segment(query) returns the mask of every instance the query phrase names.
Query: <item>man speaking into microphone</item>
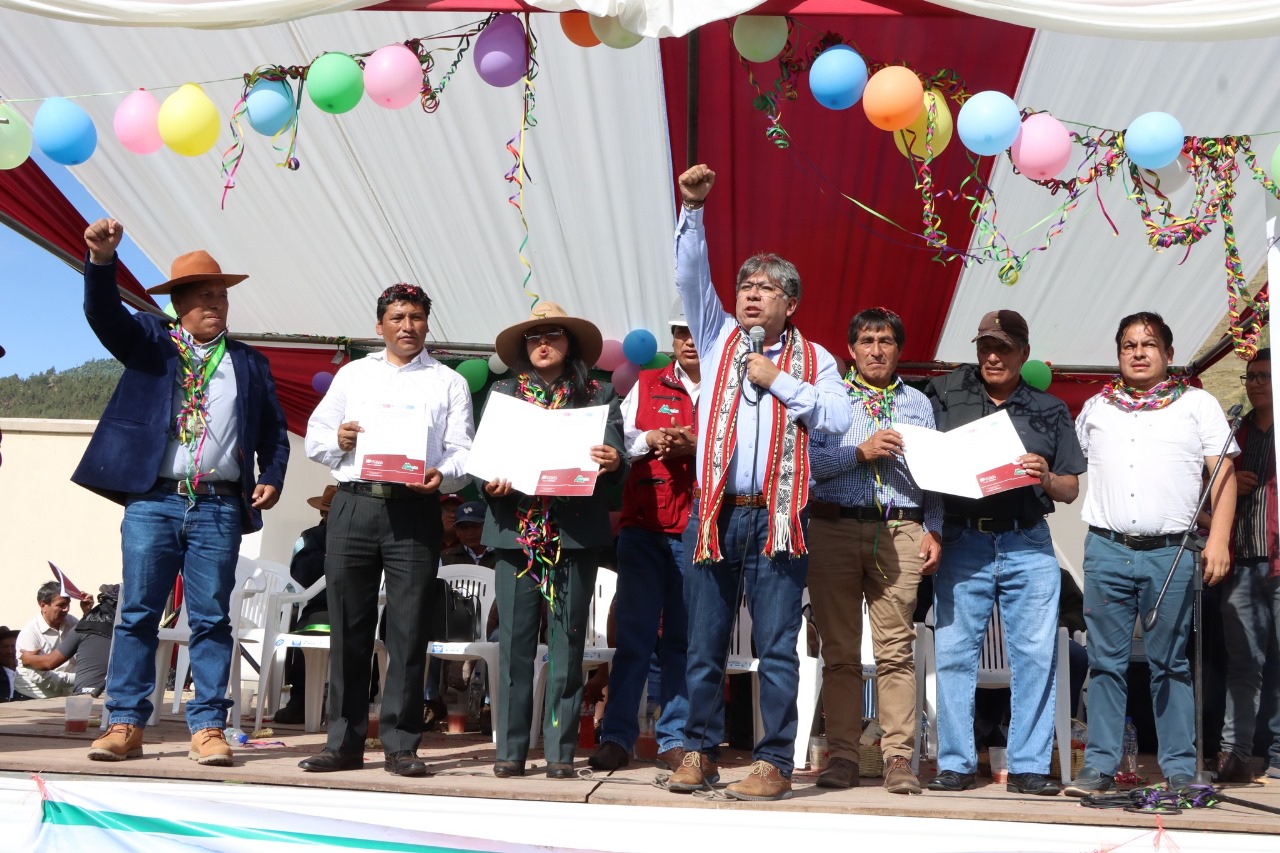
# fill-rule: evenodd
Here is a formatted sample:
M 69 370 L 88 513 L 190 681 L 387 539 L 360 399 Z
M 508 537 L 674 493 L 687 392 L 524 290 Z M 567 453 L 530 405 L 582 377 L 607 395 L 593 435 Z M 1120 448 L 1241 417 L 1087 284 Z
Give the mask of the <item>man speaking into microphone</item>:
M 722 686 L 729 640 L 743 591 L 752 617 L 754 650 L 758 658 L 763 737 L 755 744 L 750 775 L 725 790 L 736 799 L 760 801 L 790 798 L 795 741 L 801 724 L 806 738 L 811 720 L 797 721 L 798 658 L 796 649 L 808 563 L 806 542 L 809 465 L 808 442 L 810 430 L 843 434 L 851 425 L 851 414 L 836 362 L 825 349 L 805 339 L 790 321 L 801 299 L 801 281 L 794 265 L 772 253 L 747 258 L 736 276 L 734 315 L 725 311 L 711 281 L 702 211 L 716 175 L 704 165 L 695 165 L 678 178 L 682 209 L 675 236 L 676 282 L 692 336 L 702 360 L 702 376 L 713 381 L 698 403 L 698 484 L 684 551 L 693 556 L 685 587 L 689 621 L 687 676 L 690 706 L 683 762 L 667 783 L 672 791 L 689 792 L 717 782 L 719 746 L 724 739 Z

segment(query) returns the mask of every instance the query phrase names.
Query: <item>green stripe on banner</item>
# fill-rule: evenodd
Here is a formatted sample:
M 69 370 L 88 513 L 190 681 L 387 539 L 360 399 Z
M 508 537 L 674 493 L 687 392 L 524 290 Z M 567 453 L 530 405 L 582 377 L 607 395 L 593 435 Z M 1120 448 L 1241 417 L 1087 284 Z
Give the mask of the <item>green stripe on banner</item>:
M 43 804 L 43 823 L 64 826 L 89 826 L 113 831 L 209 838 L 225 838 L 258 841 L 270 841 L 366 850 L 399 851 L 406 853 L 472 853 L 461 848 L 298 832 L 236 827 L 179 821 L 113 812 L 92 810 L 46 799 Z

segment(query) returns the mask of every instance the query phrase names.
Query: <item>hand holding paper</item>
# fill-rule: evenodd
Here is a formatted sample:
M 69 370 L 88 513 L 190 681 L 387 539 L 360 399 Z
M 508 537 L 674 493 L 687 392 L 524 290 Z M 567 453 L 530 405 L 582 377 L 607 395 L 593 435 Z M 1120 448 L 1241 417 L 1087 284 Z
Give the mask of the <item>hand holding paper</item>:
M 1022 460 L 1038 460 L 1042 466 L 1044 459 L 1027 452 L 1006 411 L 1001 411 L 944 433 L 913 425 L 894 424 L 904 441 L 905 459 L 915 481 L 922 489 L 976 499 L 1002 491 L 1039 483 L 1040 477 L 1029 473 Z

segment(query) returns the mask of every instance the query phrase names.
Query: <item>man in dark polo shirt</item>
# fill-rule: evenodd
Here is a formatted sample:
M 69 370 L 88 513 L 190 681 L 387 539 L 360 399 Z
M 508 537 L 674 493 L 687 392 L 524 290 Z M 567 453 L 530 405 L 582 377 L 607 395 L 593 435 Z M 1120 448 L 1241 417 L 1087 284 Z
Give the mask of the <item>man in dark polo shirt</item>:
M 1071 503 L 1079 493 L 1078 475 L 1087 468 L 1066 404 L 1024 382 L 1019 373 L 1030 352 L 1027 322 L 1017 312 L 1002 309 L 983 316 L 976 338 L 978 363 L 932 379 L 925 392 L 932 400 L 938 429 L 947 431 L 1006 410 L 1027 452 L 1015 461 L 1040 483 L 975 499 L 945 495 L 941 566 L 935 578 L 935 611 L 939 706 L 939 775 L 927 786 L 934 791 L 962 791 L 973 787 L 977 761 L 973 732 L 975 691 L 979 651 L 996 602 L 1001 609 L 1012 676 L 1011 721 L 1008 737 L 1008 791 L 1056 796 L 1061 787 L 1047 775 L 1052 751 L 1060 573 L 1046 519 L 1056 502 Z

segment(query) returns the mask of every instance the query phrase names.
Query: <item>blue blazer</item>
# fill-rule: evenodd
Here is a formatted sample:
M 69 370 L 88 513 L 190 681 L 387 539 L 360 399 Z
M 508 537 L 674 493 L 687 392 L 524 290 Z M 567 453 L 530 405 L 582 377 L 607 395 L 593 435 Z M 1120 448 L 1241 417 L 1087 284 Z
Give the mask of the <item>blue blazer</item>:
M 115 282 L 116 264 L 96 265 L 85 261 L 84 311 L 90 326 L 104 347 L 126 367 L 71 480 L 122 505 L 128 496 L 147 493 L 156 485 L 172 427 L 172 397 L 179 367 L 179 357 L 164 321 L 146 313 L 130 314 L 121 303 Z M 243 533 L 254 532 L 262 527 L 261 512 L 250 506 L 255 483 L 269 484 L 282 491 L 289 451 L 287 426 L 267 359 L 247 344 L 228 339 L 227 347 L 236 375 L 237 444 L 241 473 L 241 512 Z M 261 476 L 254 479 L 254 454 Z

